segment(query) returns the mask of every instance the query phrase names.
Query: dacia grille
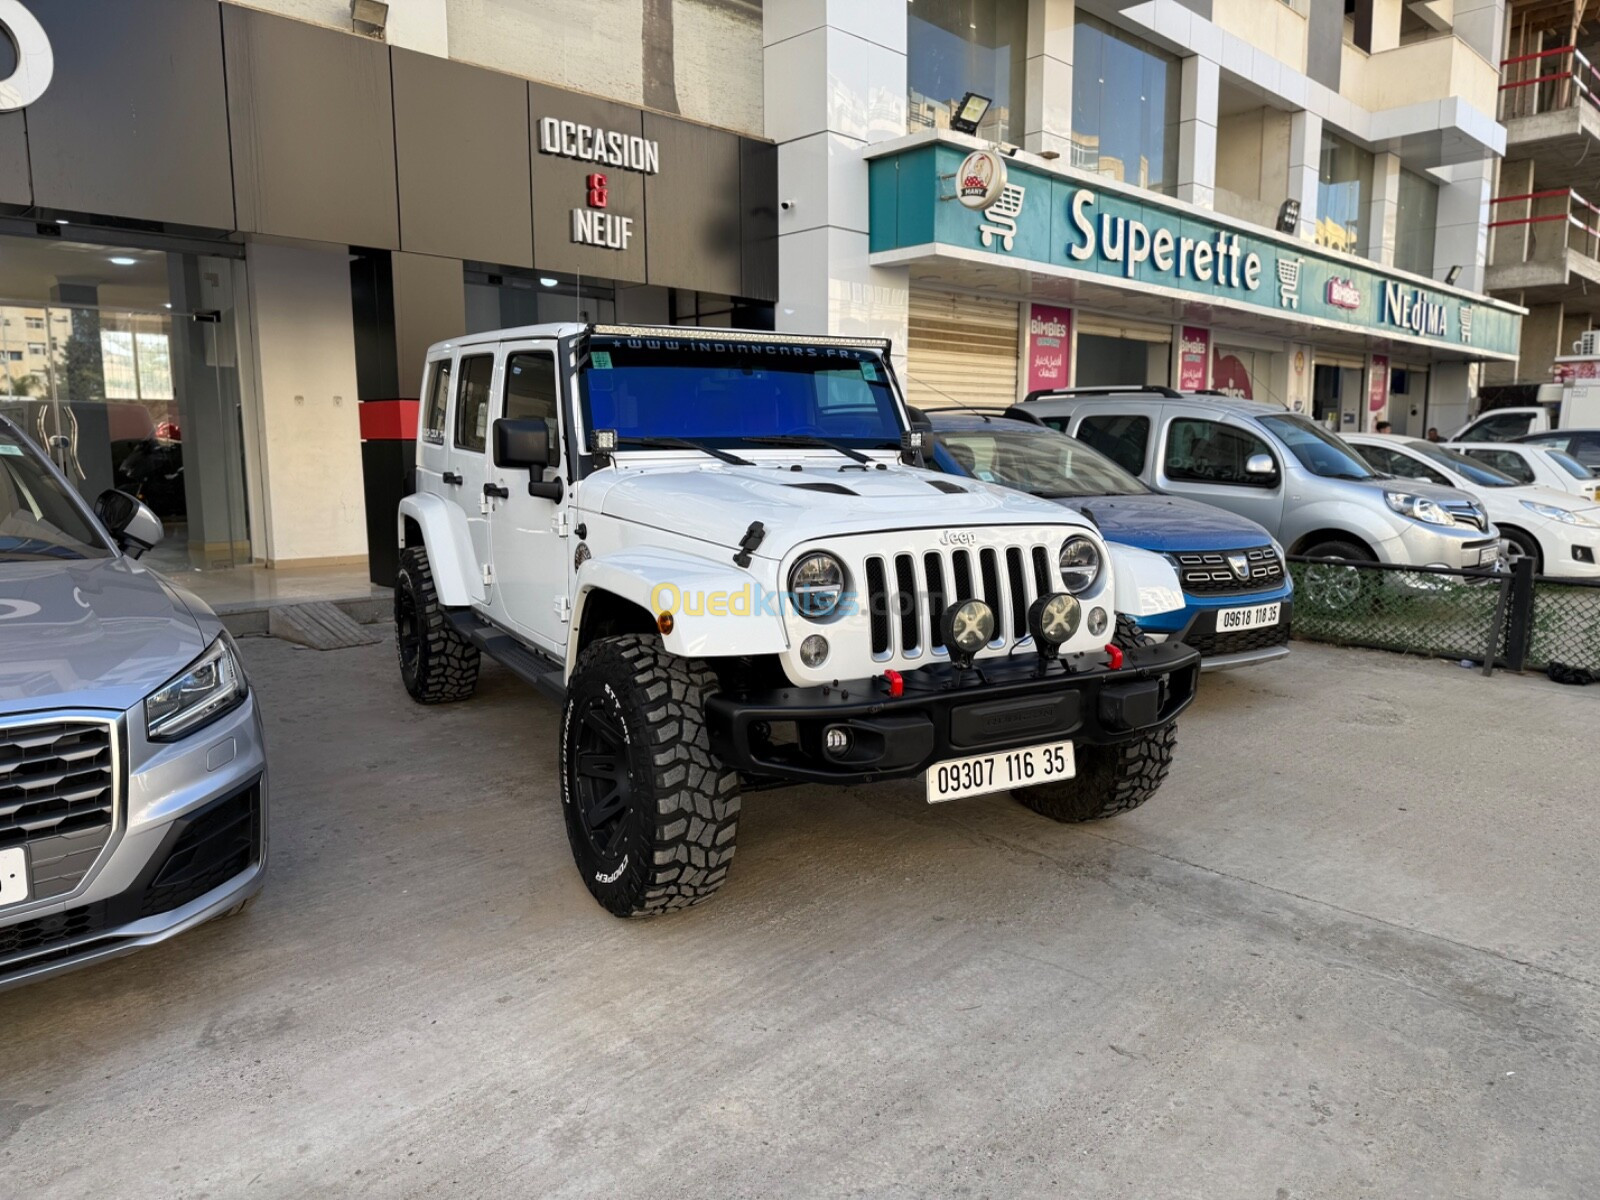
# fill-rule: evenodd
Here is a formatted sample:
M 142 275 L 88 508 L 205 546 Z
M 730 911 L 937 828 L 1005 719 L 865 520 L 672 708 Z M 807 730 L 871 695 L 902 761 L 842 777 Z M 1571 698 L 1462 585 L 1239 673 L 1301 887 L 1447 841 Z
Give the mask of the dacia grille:
M 29 847 L 32 898 L 42 899 L 71 893 L 84 878 L 111 836 L 115 821 L 118 764 L 115 749 L 116 728 L 106 720 L 59 718 L 16 724 L 0 724 L 0 850 L 21 845 Z
M 1027 612 L 1034 598 L 1050 590 L 1051 551 L 1039 544 L 1015 544 L 869 556 L 864 564 L 873 657 L 880 662 L 895 658 L 918 659 L 927 654 L 945 654 L 940 617 L 949 606 L 968 599 L 982 598 L 995 613 L 996 633 L 990 648 L 1001 648 L 1028 637 Z
M 1213 595 L 1254 592 L 1272 589 L 1282 585 L 1285 577 L 1283 563 L 1275 548 L 1269 545 L 1235 551 L 1178 553 L 1173 556 L 1180 572 L 1181 586 L 1186 593 L 1193 595 Z

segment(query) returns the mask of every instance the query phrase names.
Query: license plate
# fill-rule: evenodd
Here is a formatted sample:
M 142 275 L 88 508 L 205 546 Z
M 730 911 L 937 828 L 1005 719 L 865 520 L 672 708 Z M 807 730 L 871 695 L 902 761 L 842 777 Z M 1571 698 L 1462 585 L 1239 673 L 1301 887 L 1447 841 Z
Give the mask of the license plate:
M 1499 560 L 1501 556 L 1501 547 L 1497 545 L 1482 548 L 1479 553 L 1479 565 L 1492 564 Z
M 1071 778 L 1076 774 L 1072 741 L 1062 741 L 941 762 L 929 768 L 926 775 L 926 799 L 933 803 Z
M 24 846 L 0 850 L 0 908 L 25 901 L 29 896 L 29 883 L 27 854 Z
M 1277 603 L 1222 610 L 1217 611 L 1215 627 L 1218 633 L 1257 628 L 1275 625 L 1279 622 L 1281 605 Z

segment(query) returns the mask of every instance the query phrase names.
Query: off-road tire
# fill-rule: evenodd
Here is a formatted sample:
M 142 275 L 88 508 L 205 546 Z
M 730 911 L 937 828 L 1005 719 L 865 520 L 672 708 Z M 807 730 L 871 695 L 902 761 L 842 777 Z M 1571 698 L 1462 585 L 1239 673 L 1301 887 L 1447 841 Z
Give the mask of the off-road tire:
M 409 694 L 420 704 L 438 704 L 467 699 L 475 691 L 481 659 L 477 647 L 454 627 L 438 600 L 426 552 L 422 547 L 408 547 L 400 556 L 394 591 L 396 647 L 402 679 Z
M 1035 812 L 1060 822 L 1075 823 L 1108 818 L 1137 808 L 1156 793 L 1169 772 L 1176 743 L 1175 720 L 1126 742 L 1111 745 L 1075 747 L 1077 773 L 1070 780 L 1013 790 L 1013 796 Z M 1113 643 L 1123 650 L 1151 644 L 1151 639 L 1126 615 L 1117 616 Z
M 704 701 L 718 687 L 715 675 L 703 663 L 673 656 L 651 635 L 628 635 L 599 639 L 582 652 L 570 682 L 562 718 L 560 762 L 563 813 L 574 859 L 589 891 L 602 906 L 618 917 L 649 916 L 694 905 L 711 897 L 725 881 L 733 857 L 741 802 L 737 774 L 716 760 L 704 721 Z M 622 753 L 607 755 L 602 747 L 617 744 Z M 619 780 L 607 794 L 606 779 Z M 585 759 L 591 766 L 579 777 Z

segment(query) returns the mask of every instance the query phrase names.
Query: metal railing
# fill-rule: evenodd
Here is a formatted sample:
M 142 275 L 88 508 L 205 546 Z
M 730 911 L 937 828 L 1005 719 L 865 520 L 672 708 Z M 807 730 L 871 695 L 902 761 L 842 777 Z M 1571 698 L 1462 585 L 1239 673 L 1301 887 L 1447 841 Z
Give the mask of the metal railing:
M 1443 658 L 1481 665 L 1486 676 L 1497 666 L 1511 670 L 1542 669 L 1553 663 L 1600 673 L 1600 580 L 1578 580 L 1534 575 L 1532 560 L 1521 560 L 1510 570 L 1434 568 L 1290 556 L 1290 568 L 1296 585 L 1293 635 L 1297 638 Z
M 1501 61 L 1500 110 L 1499 117 L 1502 121 L 1572 108 L 1575 104 L 1586 103 L 1600 110 L 1600 75 L 1585 55 L 1574 46 L 1563 46 L 1508 58 Z
M 1519 261 L 1557 261 L 1561 257 L 1550 252 L 1555 249 L 1574 249 L 1591 258 L 1600 258 L 1600 208 L 1571 188 L 1541 191 L 1494 198 L 1490 200 L 1492 216 L 1498 205 L 1527 204 L 1526 215 L 1494 219 L 1488 224 L 1499 248 L 1502 229 L 1519 229 L 1525 240 Z M 1560 222 L 1561 241 L 1540 246 L 1537 226 Z M 1504 265 L 1502 255 L 1491 254 L 1491 265 Z

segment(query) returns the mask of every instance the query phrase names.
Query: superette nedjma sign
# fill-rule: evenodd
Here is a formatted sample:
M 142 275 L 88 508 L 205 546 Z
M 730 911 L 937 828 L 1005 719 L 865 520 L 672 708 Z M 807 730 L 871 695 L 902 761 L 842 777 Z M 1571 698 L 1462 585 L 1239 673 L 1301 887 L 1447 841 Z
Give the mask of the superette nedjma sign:
M 946 200 L 966 152 L 952 144 L 926 143 L 871 160 L 871 252 L 956 248 L 1026 268 L 1032 264 L 1170 290 L 1200 300 L 1225 301 L 1277 313 L 1288 320 L 1308 321 L 1460 349 L 1466 357 L 1515 357 L 1520 333 L 1520 314 L 1511 306 L 1437 288 L 1301 241 L 1260 236 L 1141 192 L 1136 198 L 1123 190 L 1009 164 L 1004 195 L 990 208 L 976 211 Z

